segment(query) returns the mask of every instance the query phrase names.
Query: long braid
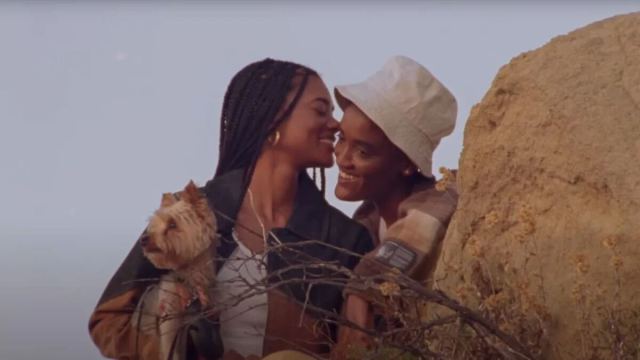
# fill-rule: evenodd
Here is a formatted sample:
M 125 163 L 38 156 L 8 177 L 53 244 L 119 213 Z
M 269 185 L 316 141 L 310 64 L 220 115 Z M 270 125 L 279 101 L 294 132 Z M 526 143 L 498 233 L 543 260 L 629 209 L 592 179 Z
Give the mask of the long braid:
M 225 93 L 221 115 L 219 159 L 215 177 L 233 170 L 240 169 L 245 169 L 242 186 L 242 199 L 252 177 L 256 162 L 260 155 L 263 145 L 271 133 L 284 121 L 290 116 L 306 87 L 309 76 L 318 74 L 305 66 L 290 62 L 275 60 L 268 58 L 248 65 L 234 76 Z M 283 112 L 282 109 L 288 96 L 292 90 L 294 77 L 302 75 L 302 80 L 293 99 Z
M 269 126 L 262 127 L 262 131 L 259 135 L 258 140 L 259 138 L 260 145 L 253 154 L 253 156 L 249 163 L 249 167 L 245 173 L 245 177 L 243 187 L 248 187 L 250 181 L 254 171 L 256 164 L 261 152 L 262 146 L 270 134 L 284 121 L 290 116 L 301 96 L 305 88 L 308 75 L 308 73 L 305 73 L 304 79 L 292 101 L 282 115 L 272 121 L 271 125 Z M 270 99 L 266 98 L 259 99 L 273 107 L 270 112 L 276 111 L 276 117 L 278 112 L 282 106 L 274 106 L 274 103 L 267 101 Z M 290 84 L 286 84 L 285 99 L 290 90 Z

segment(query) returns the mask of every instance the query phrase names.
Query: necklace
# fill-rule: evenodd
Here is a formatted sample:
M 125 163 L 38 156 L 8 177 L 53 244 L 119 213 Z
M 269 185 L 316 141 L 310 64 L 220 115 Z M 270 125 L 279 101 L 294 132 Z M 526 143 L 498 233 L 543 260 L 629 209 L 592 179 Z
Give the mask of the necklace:
M 253 194 L 250 188 L 247 188 L 248 192 L 250 201 L 250 204 L 256 218 L 260 225 L 262 232 L 262 236 L 264 244 L 266 251 L 267 242 L 267 238 L 266 229 L 264 223 L 258 213 L 255 207 L 254 199 Z

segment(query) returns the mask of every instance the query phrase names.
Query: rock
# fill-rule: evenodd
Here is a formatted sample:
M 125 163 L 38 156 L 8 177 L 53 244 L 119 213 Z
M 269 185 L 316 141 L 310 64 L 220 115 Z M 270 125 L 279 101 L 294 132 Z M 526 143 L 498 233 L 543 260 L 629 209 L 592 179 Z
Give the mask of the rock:
M 509 312 L 520 311 L 528 321 L 537 322 L 541 327 L 525 337 L 543 352 L 542 358 L 574 359 L 586 358 L 595 353 L 605 358 L 640 350 L 640 224 L 640 12 L 607 19 L 555 38 L 541 48 L 519 55 L 501 69 L 481 102 L 474 107 L 466 124 L 458 177 L 460 201 L 444 242 L 442 253 L 435 275 L 436 287 L 485 312 L 499 304 Z M 494 312 L 495 320 L 504 328 L 515 332 L 508 316 L 502 319 Z M 623 345 L 613 339 L 616 332 L 621 332 Z M 637 326 L 635 330 L 624 330 L 626 325 Z M 549 341 L 540 341 L 540 334 Z

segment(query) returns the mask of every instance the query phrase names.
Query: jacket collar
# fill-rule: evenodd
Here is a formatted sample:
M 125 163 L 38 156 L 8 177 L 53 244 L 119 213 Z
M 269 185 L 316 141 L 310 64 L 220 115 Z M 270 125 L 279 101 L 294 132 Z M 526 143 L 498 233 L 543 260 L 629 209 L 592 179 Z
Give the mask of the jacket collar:
M 363 225 L 368 230 L 375 247 L 380 243 L 379 234 L 380 219 L 381 217 L 377 207 L 373 202 L 366 200 L 355 210 L 353 217 L 353 219 Z
M 307 239 L 320 240 L 327 240 L 328 232 L 328 227 L 326 223 L 327 218 L 326 214 L 328 210 L 329 206 L 321 192 L 307 173 L 304 171 L 299 175 L 298 184 L 298 190 L 295 197 L 293 212 L 287 224 L 286 228 Z
M 244 182 L 244 169 L 236 169 L 214 178 L 206 183 L 204 190 L 208 200 L 209 206 L 215 213 L 219 232 L 223 234 L 230 234 L 235 222 L 235 219 L 239 210 L 243 190 L 242 186 Z
M 379 239 L 379 232 L 381 216 L 377 206 L 372 201 L 366 200 L 354 211 L 353 219 L 365 226 L 368 229 L 373 241 L 376 246 L 380 243 L 381 239 Z M 403 204 L 411 200 L 419 194 L 434 187 L 435 183 L 435 180 L 429 178 L 414 185 L 409 196 L 400 204 L 399 209 L 401 209 Z
M 326 213 L 328 205 L 323 195 L 304 170 L 299 176 L 298 183 L 298 188 L 295 198 L 292 214 L 285 228 L 290 230 L 304 238 L 309 239 L 324 240 L 328 233 L 325 228 Z M 239 210 L 244 192 L 242 188 L 244 181 L 244 169 L 236 169 L 214 178 L 205 185 L 204 190 L 211 208 L 215 209 L 219 230 L 223 234 L 229 234 L 233 228 L 235 219 Z

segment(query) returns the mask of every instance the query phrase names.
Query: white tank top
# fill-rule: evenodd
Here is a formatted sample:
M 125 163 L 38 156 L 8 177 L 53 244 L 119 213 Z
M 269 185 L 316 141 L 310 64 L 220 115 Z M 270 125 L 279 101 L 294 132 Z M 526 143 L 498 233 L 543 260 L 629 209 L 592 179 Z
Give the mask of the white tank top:
M 261 254 L 255 254 L 238 240 L 234 230 L 233 237 L 238 246 L 228 258 L 218 273 L 216 279 L 217 284 L 215 301 L 222 305 L 224 310 L 220 313 L 220 330 L 225 352 L 233 350 L 243 356 L 254 355 L 262 357 L 264 340 L 268 311 L 267 296 L 266 292 L 261 292 L 234 305 L 238 297 L 249 290 L 249 284 L 258 284 L 253 286 L 265 289 L 261 282 L 266 276 L 266 258 Z

